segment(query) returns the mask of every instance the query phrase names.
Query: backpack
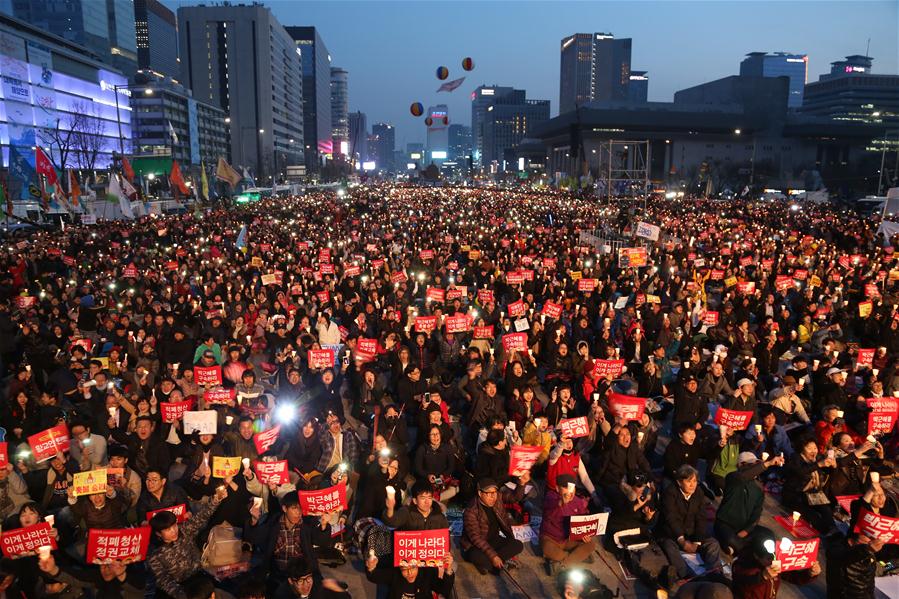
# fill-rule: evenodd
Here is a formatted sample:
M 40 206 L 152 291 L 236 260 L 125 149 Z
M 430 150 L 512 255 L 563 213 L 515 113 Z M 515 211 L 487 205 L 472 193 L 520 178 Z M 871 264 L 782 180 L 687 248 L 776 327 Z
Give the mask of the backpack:
M 240 561 L 243 556 L 241 540 L 237 537 L 234 527 L 224 524 L 215 525 L 210 531 L 207 542 L 204 547 L 201 559 L 201 565 L 205 568 L 215 568 L 232 565 Z

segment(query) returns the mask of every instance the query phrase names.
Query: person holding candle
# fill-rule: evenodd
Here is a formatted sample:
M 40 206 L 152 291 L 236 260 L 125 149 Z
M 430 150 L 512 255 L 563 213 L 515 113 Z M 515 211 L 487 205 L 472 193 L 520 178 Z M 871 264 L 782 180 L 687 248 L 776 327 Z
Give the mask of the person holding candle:
M 785 508 L 800 513 L 822 536 L 834 532 L 833 510 L 831 503 L 823 491 L 827 476 L 836 465 L 836 459 L 825 454 L 819 455 L 816 443 L 812 438 L 806 438 L 799 441 L 796 452 L 786 463 L 784 470 L 784 482 L 782 500 Z
M 575 477 L 570 474 L 561 474 L 556 477 L 557 490 L 547 489 L 544 499 L 539 541 L 548 575 L 552 576 L 560 569 L 570 568 L 584 562 L 596 548 L 596 535 L 588 535 L 580 540 L 569 540 L 569 528 L 566 524 L 572 515 L 585 515 L 589 513 L 587 498 L 578 496 L 575 490 Z
M 733 565 L 733 577 L 732 588 L 734 599 L 776 599 L 783 579 L 798 585 L 807 584 L 821 573 L 820 564 L 816 561 L 811 563 L 808 568 L 782 573 L 780 564 L 776 559 L 777 540 L 771 530 L 763 527 L 757 527 L 744 544 Z
M 757 479 L 770 467 L 782 466 L 785 460 L 778 456 L 760 461 L 753 452 L 743 452 L 738 455 L 737 470 L 726 476 L 723 497 L 715 516 L 714 527 L 715 535 L 725 552 L 732 554 L 739 553 L 745 544 L 747 538 L 758 524 L 761 517 L 764 501 L 764 489 Z

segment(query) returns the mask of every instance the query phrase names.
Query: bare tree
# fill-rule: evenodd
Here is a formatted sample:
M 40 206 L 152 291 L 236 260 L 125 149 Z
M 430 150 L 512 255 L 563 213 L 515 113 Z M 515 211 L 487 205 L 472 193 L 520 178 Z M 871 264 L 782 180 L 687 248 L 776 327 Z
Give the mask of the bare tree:
M 69 165 L 72 154 L 77 153 L 75 146 L 77 133 L 84 128 L 87 117 L 84 112 L 65 113 L 64 118 L 57 118 L 54 129 L 46 128 L 40 130 L 41 141 L 49 146 L 52 154 L 58 156 L 58 168 L 64 172 Z
M 73 132 L 73 150 L 80 169 L 94 170 L 99 154 L 105 149 L 106 141 L 104 135 L 106 127 L 105 121 L 100 118 L 98 108 L 92 103 L 88 106 L 85 102 L 77 101 L 72 103 L 72 112 L 84 115 L 79 125 Z

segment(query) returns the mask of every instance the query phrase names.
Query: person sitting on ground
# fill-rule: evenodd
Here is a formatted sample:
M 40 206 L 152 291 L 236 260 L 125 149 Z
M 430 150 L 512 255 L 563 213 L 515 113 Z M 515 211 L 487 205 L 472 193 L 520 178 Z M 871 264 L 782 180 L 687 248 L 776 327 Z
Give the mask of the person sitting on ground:
M 530 478 L 530 472 L 524 472 L 519 478 L 519 483 L 514 491 L 510 491 L 505 485 L 501 488 L 494 480 L 485 478 L 478 481 L 478 492 L 463 513 L 463 532 L 461 543 L 464 558 L 475 566 L 482 575 L 490 571 L 497 574 L 504 566 L 515 567 L 519 564 L 515 557 L 523 551 L 524 545 L 515 538 L 511 526 L 511 520 L 504 507 L 504 501 L 521 501 L 524 495 L 524 489 Z
M 335 599 L 344 598 L 349 599 L 350 595 L 345 589 L 345 585 L 332 578 L 323 578 L 321 574 L 310 561 L 304 558 L 296 558 L 287 565 L 287 579 L 280 584 L 273 595 L 274 599 Z
M 387 489 L 387 491 L 383 520 L 385 524 L 395 529 L 405 531 L 448 529 L 448 522 L 439 504 L 435 504 L 432 484 L 426 480 L 419 480 L 411 487 L 411 501 L 410 505 L 397 508 L 397 500 L 396 489 Z
M 715 535 L 725 552 L 731 555 L 740 551 L 743 547 L 746 539 L 757 525 L 760 519 L 764 502 L 764 490 L 757 479 L 769 466 L 783 466 L 784 460 L 779 456 L 775 456 L 765 461 L 761 461 L 751 452 L 739 453 L 737 470 L 728 475 L 725 481 L 724 494 L 716 514 L 714 525 Z
M 775 561 L 776 543 L 774 535 L 771 530 L 758 526 L 744 544 L 733 565 L 733 574 L 732 591 L 735 599 L 753 599 L 763 597 L 770 599 L 776 599 L 782 579 L 800 585 L 808 583 L 822 571 L 817 560 L 806 569 L 781 573 L 780 563 Z
M 560 474 L 556 479 L 556 490 L 548 489 L 545 494 L 539 539 L 548 575 L 552 576 L 560 569 L 564 569 L 585 562 L 596 548 L 595 535 L 588 535 L 580 540 L 570 540 L 570 529 L 567 525 L 573 515 L 587 515 L 589 501 L 585 498 L 577 496 L 575 488 L 575 477 L 570 474 Z
M 660 545 L 673 566 L 680 580 L 690 577 L 690 570 L 680 552 L 700 555 L 707 570 L 720 567 L 720 547 L 716 539 L 707 536 L 708 522 L 708 501 L 703 493 L 697 491 L 699 481 L 698 472 L 692 466 L 684 465 L 679 468 L 675 474 L 676 484 L 670 486 L 662 492 L 661 503 L 661 520 L 656 530 Z
M 404 562 L 394 568 L 378 568 L 378 558 L 372 554 L 366 557 L 365 563 L 368 580 L 376 584 L 381 588 L 385 586 L 388 590 L 386 595 L 387 599 L 429 598 L 436 596 L 450 597 L 453 591 L 454 577 L 454 569 L 452 553 L 447 553 L 443 560 L 435 567 L 431 566 L 425 567 L 419 564 L 408 564 Z

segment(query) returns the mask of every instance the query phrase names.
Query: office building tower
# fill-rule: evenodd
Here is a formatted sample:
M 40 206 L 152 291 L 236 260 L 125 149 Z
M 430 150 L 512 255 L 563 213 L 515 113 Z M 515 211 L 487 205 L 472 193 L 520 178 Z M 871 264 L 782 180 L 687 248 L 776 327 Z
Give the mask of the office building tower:
M 149 71 L 177 79 L 181 77 L 178 55 L 178 40 L 177 19 L 174 13 L 166 7 L 158 0 L 134 0 L 135 25 L 137 44 L 137 63 L 139 69 Z
M 225 112 L 230 131 L 230 160 L 232 164 L 249 167 L 255 175 L 258 183 L 270 184 L 273 180 L 281 178 L 287 167 L 303 165 L 303 121 L 295 116 L 302 113 L 302 81 L 300 58 L 293 40 L 266 6 L 255 4 L 180 7 L 177 14 L 180 39 L 182 83 L 191 89 L 196 101 L 220 106 Z
M 426 143 L 429 161 L 442 161 L 447 159 L 449 142 L 448 137 L 449 118 L 447 105 L 442 104 L 428 107 L 425 118 L 430 118 L 430 125 L 427 125 L 427 134 Z
M 8 0 L 0 4 L 0 10 L 39 29 L 56 35 L 76 44 L 83 46 L 101 60 L 130 76 L 136 68 L 136 41 L 133 0 Z
M 757 52 L 748 53 L 740 65 L 740 75 L 756 77 L 788 77 L 790 83 L 788 105 L 789 109 L 797 109 L 802 106 L 804 89 L 807 82 L 807 75 L 808 59 L 807 55 L 778 52 L 773 53 Z
M 548 120 L 550 104 L 548 100 L 527 100 L 525 90 L 506 88 L 481 86 L 476 89 L 472 96 L 473 110 L 472 118 L 473 126 L 472 136 L 477 145 L 474 153 L 480 157 L 479 165 L 482 170 L 494 172 L 504 170 L 503 165 L 504 156 L 507 150 L 514 149 L 530 130 Z
M 631 38 L 616 39 L 610 33 L 577 33 L 561 39 L 560 60 L 560 90 L 559 111 L 561 115 L 591 101 L 625 101 L 629 99 L 628 90 L 630 78 Z
M 304 147 L 306 151 L 306 164 L 308 172 L 317 172 L 326 156 L 332 153 L 331 114 L 330 71 L 331 57 L 316 27 L 286 27 L 288 33 L 292 38 L 301 56 L 303 83 L 302 108 L 304 127 Z
M 448 132 L 449 159 L 459 162 L 464 161 L 467 168 L 467 162 L 472 150 L 472 131 L 470 127 L 458 124 L 450 124 Z
M 649 78 L 646 71 L 636 71 L 632 70 L 629 78 L 628 91 L 628 99 L 629 103 L 639 104 L 648 102 L 648 88 Z
M 367 118 L 365 113 L 359 111 L 348 114 L 349 150 L 349 155 L 351 160 L 355 160 L 357 163 L 368 159 L 368 139 Z
M 331 121 L 333 153 L 345 156 L 349 155 L 348 87 L 348 71 L 337 67 L 331 67 L 331 80 L 330 84 L 331 102 Z
M 899 75 L 877 74 L 872 72 L 873 58 L 866 56 L 852 55 L 843 60 L 832 62 L 830 73 L 821 75 L 818 81 L 805 85 L 804 98 L 801 112 L 812 115 L 828 117 L 836 120 L 862 122 L 881 122 L 899 125 Z
M 377 169 L 383 171 L 394 171 L 395 129 L 391 124 L 379 122 L 374 124 L 372 128 L 372 135 L 370 139 L 370 158 L 376 162 Z

